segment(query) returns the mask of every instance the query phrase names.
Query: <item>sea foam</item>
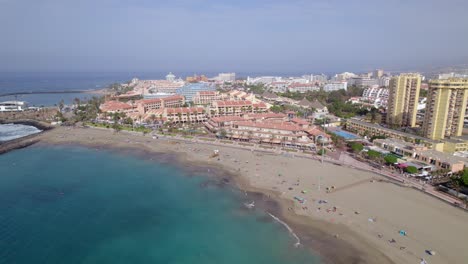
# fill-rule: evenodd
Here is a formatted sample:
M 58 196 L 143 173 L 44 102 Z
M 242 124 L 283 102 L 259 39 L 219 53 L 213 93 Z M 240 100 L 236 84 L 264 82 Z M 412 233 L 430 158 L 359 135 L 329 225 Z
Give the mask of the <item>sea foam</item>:
M 20 124 L 1 124 L 0 127 L 0 142 L 7 141 L 19 138 L 38 133 L 39 133 L 43 130 L 41 130 L 33 126 L 24 125 Z

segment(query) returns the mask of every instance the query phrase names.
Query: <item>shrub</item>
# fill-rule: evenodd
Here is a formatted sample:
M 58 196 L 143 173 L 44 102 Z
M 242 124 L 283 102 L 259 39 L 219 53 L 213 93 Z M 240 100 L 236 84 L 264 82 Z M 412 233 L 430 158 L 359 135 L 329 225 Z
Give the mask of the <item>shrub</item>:
M 350 146 L 353 151 L 353 152 L 358 153 L 362 151 L 364 147 L 363 146 L 361 143 L 352 142 L 351 144 L 350 142 Z
M 382 155 L 381 154 L 381 153 L 377 151 L 371 150 L 370 149 L 367 153 L 367 154 L 370 159 L 374 159 Z
M 416 167 L 412 166 L 408 166 L 405 170 L 407 172 L 411 174 L 414 174 L 418 172 L 418 169 Z
M 384 159 L 387 163 L 392 164 L 393 164 L 397 162 L 397 158 L 395 156 L 391 155 L 387 155 L 387 157 L 386 155 Z

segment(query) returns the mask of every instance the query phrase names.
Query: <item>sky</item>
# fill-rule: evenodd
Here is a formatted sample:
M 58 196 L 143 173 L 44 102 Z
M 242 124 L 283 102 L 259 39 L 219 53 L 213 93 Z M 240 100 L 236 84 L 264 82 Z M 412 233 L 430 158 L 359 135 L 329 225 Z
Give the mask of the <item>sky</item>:
M 6 72 L 37 71 L 66 71 L 95 72 L 143 71 L 250 72 L 297 72 L 308 73 L 353 71 L 358 72 L 380 68 L 392 70 L 426 69 L 434 67 L 468 63 L 468 0 L 322 0 L 165 0 L 0 0 L 0 71 Z

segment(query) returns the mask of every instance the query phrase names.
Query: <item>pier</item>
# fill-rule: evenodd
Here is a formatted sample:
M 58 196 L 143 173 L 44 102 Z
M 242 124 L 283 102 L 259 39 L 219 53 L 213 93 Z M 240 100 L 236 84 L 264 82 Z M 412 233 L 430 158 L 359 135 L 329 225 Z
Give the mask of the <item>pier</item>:
M 58 91 L 24 91 L 18 92 L 4 93 L 0 93 L 0 97 L 13 96 L 20 95 L 39 94 L 58 94 L 77 93 L 89 93 L 98 90 L 60 90 Z

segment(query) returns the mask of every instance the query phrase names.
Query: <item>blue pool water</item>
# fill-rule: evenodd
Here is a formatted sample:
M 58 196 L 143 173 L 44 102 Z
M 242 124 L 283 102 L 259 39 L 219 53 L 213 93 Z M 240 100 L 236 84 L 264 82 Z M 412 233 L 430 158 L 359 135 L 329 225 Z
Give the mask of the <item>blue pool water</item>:
M 341 130 L 335 130 L 337 131 L 333 131 L 331 132 L 346 139 L 355 139 L 360 138 L 355 135 Z

